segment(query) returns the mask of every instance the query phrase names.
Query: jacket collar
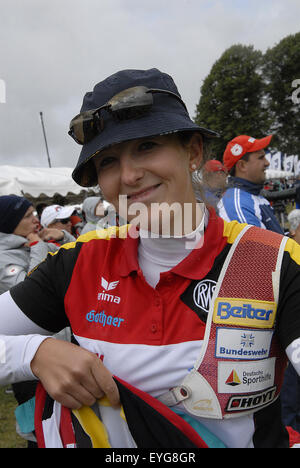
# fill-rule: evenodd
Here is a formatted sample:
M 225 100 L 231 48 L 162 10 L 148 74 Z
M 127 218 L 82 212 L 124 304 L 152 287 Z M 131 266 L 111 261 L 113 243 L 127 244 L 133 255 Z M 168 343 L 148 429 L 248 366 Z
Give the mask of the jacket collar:
M 231 177 L 230 176 L 228 184 L 230 188 L 231 187 L 239 188 L 254 195 L 259 195 L 261 191 L 263 188 L 263 184 L 255 184 L 245 179 L 237 177 Z

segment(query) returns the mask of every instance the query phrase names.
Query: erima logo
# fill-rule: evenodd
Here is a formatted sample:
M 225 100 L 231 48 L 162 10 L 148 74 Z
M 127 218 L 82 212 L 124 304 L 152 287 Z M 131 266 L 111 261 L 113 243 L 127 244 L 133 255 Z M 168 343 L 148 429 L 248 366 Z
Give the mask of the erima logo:
M 228 325 L 234 325 L 249 326 L 255 328 L 272 328 L 274 324 L 276 312 L 276 305 L 274 302 L 237 299 L 233 298 L 218 298 L 215 302 L 213 323 L 220 323 Z
M 110 290 L 115 289 L 119 282 L 120 281 L 110 282 L 110 283 L 107 281 L 102 277 L 101 278 L 101 285 L 106 291 Z
M 98 293 L 98 298 L 99 302 L 100 300 L 108 302 L 115 303 L 119 304 L 121 302 L 121 298 L 118 296 L 111 294 L 105 291 L 110 291 L 116 288 L 119 282 L 120 281 L 109 282 L 102 277 L 101 278 L 101 285 L 104 290 L 100 293 Z

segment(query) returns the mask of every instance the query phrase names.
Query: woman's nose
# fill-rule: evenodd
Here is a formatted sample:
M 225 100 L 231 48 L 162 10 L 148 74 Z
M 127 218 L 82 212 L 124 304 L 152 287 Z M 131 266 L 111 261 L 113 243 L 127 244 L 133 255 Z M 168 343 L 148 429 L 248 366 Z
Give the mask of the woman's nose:
M 120 174 L 121 180 L 124 184 L 129 185 L 134 185 L 142 178 L 144 174 L 144 170 L 133 158 L 129 156 L 125 156 L 124 158 L 121 158 L 120 169 Z

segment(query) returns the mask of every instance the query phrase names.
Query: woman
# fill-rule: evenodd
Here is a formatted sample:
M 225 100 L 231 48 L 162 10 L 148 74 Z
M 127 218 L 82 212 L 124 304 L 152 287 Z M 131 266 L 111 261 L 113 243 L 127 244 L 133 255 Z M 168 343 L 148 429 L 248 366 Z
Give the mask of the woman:
M 193 188 L 193 174 L 202 164 L 206 138 L 215 136 L 215 132 L 199 127 L 191 121 L 172 78 L 156 69 L 146 70 L 123 70 L 97 84 L 92 92 L 86 94 L 81 111 L 71 122 L 70 135 L 83 146 L 73 177 L 81 186 L 93 186 L 98 182 L 104 197 L 131 225 L 86 234 L 47 260 L 23 283 L 2 297 L 0 302 L 2 343 L 8 357 L 16 350 L 21 350 L 1 366 L 1 382 L 20 379 L 20 375 L 39 379 L 42 385 L 37 393 L 36 430 L 40 446 L 71 446 L 154 447 L 221 447 L 288 446 L 288 436 L 280 421 L 278 397 L 286 361 L 284 349 L 297 369 L 295 355 L 300 334 L 299 304 L 299 248 L 294 242 L 278 235 L 235 223 L 226 223 L 201 204 L 197 204 Z M 70 324 L 75 344 L 56 342 L 50 335 Z M 4 311 L 13 318 L 12 323 L 4 319 Z M 126 422 L 120 415 L 120 401 L 124 410 Z M 38 308 L 31 301 L 31 295 L 35 298 Z M 21 334 L 12 341 L 11 334 Z M 47 394 L 55 401 L 51 406 Z

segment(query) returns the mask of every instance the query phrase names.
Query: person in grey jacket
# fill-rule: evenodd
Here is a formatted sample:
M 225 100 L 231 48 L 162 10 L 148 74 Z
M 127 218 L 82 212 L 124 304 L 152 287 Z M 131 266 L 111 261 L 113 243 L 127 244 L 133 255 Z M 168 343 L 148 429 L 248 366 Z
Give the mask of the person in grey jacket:
M 6 291 L 16 284 L 23 280 L 29 272 L 36 266 L 47 256 L 48 252 L 54 252 L 58 250 L 59 246 L 67 242 L 71 242 L 76 239 L 66 231 L 45 228 L 39 231 L 40 226 L 33 205 L 25 198 L 14 195 L 0 197 L 0 294 Z
M 82 208 L 86 222 L 86 223 L 81 231 L 81 234 L 91 231 L 97 230 L 97 224 L 105 215 L 105 210 L 102 198 L 98 196 L 91 196 L 93 197 L 88 197 L 83 201 Z
M 84 201 L 82 206 L 82 210 L 86 219 L 86 223 L 81 231 L 81 235 L 86 233 L 92 231 L 99 229 L 103 229 L 120 224 L 119 216 L 117 214 L 113 206 L 109 205 L 105 209 L 104 203 L 102 197 L 92 196 L 94 197 L 87 197 Z

